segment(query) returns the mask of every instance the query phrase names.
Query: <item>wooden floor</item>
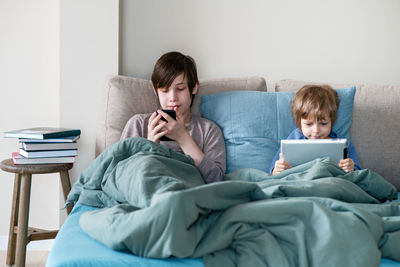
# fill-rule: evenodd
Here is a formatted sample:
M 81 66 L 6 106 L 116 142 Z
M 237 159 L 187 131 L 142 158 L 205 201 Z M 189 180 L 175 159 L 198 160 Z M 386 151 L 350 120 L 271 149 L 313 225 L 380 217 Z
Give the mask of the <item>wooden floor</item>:
M 49 251 L 27 251 L 26 259 L 26 263 L 25 267 L 45 267 L 46 262 Z M 7 266 L 6 263 L 6 251 L 0 251 L 0 266 L 3 267 Z

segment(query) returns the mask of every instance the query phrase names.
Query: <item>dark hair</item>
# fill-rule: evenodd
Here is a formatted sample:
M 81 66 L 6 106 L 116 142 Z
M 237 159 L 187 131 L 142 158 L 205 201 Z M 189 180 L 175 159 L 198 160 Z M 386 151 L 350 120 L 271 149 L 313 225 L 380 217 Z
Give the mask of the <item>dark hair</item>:
M 296 93 L 292 101 L 291 106 L 293 117 L 297 126 L 301 129 L 301 122 L 300 124 L 302 118 L 307 119 L 311 118 L 319 121 L 325 119 L 325 116 L 328 115 L 333 125 L 337 118 L 337 113 L 339 106 L 339 98 L 337 93 L 331 86 L 327 85 L 305 85 L 298 91 Z
M 161 56 L 155 64 L 151 79 L 153 84 L 153 86 L 157 94 L 157 89 L 160 88 L 169 87 L 172 83 L 176 77 L 183 73 L 185 78 L 187 78 L 189 92 L 192 94 L 192 103 L 194 96 L 192 92 L 198 82 L 199 84 L 197 73 L 196 65 L 194 59 L 189 56 L 183 54 L 179 52 L 173 51 L 174 52 L 169 52 Z

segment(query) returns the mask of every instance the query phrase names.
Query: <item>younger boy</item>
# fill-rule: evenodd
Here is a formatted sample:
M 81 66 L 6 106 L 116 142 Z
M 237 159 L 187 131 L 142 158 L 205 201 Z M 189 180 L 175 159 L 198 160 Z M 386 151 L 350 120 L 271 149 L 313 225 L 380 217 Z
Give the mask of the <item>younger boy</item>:
M 201 117 L 191 115 L 191 104 L 199 86 L 196 66 L 194 60 L 190 57 L 177 52 L 169 52 L 160 57 L 155 66 L 153 71 L 152 78 L 153 89 L 158 98 L 160 105 L 162 109 L 173 110 L 176 112 L 176 120 L 161 110 L 147 114 L 138 114 L 133 116 L 127 123 L 123 131 L 120 139 L 138 136 L 146 138 L 151 141 L 160 143 L 178 152 L 181 152 L 191 157 L 206 183 L 221 181 L 226 170 L 226 162 L 225 145 L 222 132 L 218 126 L 213 122 Z M 159 141 L 162 136 L 166 136 L 174 141 Z M 161 120 L 162 116 L 166 121 Z
M 316 85 L 305 85 L 296 93 L 291 104 L 292 113 L 297 127 L 286 139 L 319 139 L 340 138 L 336 133 L 332 131 L 332 127 L 337 118 L 337 113 L 339 105 L 339 100 L 337 92 L 328 85 L 324 85 L 320 86 Z M 361 169 L 360 164 L 355 149 L 350 140 L 347 140 L 348 150 L 348 158 L 344 159 L 339 162 L 339 166 L 346 172 L 348 172 Z M 283 159 L 279 149 L 271 164 L 269 172 L 273 174 L 277 174 L 291 167 L 289 163 Z

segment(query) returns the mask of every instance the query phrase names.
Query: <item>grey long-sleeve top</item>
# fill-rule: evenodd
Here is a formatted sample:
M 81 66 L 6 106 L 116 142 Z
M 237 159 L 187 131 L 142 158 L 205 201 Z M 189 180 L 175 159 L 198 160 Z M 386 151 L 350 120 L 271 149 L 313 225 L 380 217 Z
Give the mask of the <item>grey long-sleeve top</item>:
M 201 117 L 192 115 L 189 123 L 186 128 L 196 144 L 197 144 L 204 154 L 204 158 L 197 167 L 206 183 L 221 181 L 226 171 L 226 155 L 224 139 L 220 128 L 213 122 Z M 151 113 L 146 114 L 138 114 L 131 117 L 125 126 L 121 136 L 120 140 L 131 137 L 138 137 L 136 136 L 147 138 L 148 132 L 147 126 Z M 174 141 L 161 141 L 160 143 L 178 152 L 183 153 L 183 152 L 179 145 Z

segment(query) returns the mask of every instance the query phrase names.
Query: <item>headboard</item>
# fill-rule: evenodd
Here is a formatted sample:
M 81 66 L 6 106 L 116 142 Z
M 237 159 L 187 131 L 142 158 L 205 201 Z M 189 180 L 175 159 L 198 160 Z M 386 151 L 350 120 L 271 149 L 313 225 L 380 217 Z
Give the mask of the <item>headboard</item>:
M 153 112 L 159 107 L 157 98 L 153 91 L 151 81 L 147 80 L 124 76 L 114 76 L 109 79 L 104 92 L 97 132 L 96 141 L 96 157 L 107 147 L 115 142 L 119 141 L 122 131 L 129 118 L 136 114 Z M 209 80 L 200 82 L 199 90 L 194 100 L 192 108 L 192 114 L 200 115 L 200 110 L 201 96 L 226 91 L 242 90 L 267 91 L 267 87 L 264 78 L 260 77 L 246 77 L 242 78 L 232 78 Z

